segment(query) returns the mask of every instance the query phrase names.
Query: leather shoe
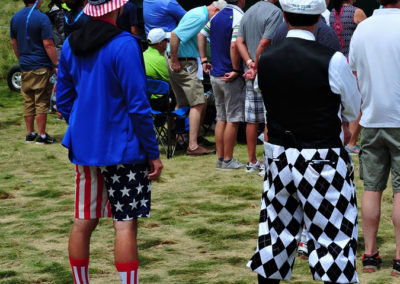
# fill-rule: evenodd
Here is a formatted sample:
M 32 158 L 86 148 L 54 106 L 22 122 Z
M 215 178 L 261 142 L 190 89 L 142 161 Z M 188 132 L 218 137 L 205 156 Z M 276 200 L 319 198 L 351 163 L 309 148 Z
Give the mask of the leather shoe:
M 193 150 L 188 147 L 186 153 L 188 155 L 198 156 L 211 154 L 215 154 L 217 152 L 214 150 L 209 150 L 201 146 L 198 146 L 194 149 Z

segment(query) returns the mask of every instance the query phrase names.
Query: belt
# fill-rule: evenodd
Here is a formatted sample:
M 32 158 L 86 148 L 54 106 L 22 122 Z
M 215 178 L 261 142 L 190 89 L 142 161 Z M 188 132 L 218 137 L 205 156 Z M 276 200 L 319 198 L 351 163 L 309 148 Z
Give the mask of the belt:
M 179 57 L 178 60 L 181 61 L 198 60 L 196 58 L 192 57 Z M 172 57 L 168 56 L 169 59 Z

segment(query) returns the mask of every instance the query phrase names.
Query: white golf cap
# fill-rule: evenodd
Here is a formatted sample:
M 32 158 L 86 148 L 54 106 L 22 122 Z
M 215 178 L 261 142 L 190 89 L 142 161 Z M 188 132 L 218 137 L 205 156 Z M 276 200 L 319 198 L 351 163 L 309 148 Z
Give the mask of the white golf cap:
M 287 12 L 299 14 L 318 15 L 325 11 L 326 9 L 326 5 L 325 0 L 279 0 L 281 6 L 284 12 Z
M 163 29 L 159 28 L 155 28 L 151 30 L 150 30 L 147 37 L 147 40 L 149 44 L 156 44 L 160 42 L 165 39 L 169 39 L 170 37 L 170 33 L 165 32 Z

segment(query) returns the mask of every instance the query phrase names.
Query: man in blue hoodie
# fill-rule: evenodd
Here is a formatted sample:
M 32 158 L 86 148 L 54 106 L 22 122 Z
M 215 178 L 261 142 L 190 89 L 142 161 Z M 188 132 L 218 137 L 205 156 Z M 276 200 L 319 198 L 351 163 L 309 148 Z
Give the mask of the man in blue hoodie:
M 137 218 L 150 216 L 150 198 L 151 186 L 150 182 L 161 174 L 162 164 L 159 158 L 158 146 L 153 127 L 150 105 L 147 97 L 145 75 L 140 47 L 138 43 L 139 39 L 116 27 L 116 20 L 127 0 L 98 0 L 89 2 L 83 11 L 93 19 L 81 29 L 72 33 L 64 44 L 60 60 L 57 90 L 57 107 L 69 125 L 62 144 L 69 149 L 69 157 L 72 163 L 76 164 L 76 215 L 69 242 L 69 255 L 75 283 L 80 283 L 83 278 L 89 283 L 88 270 L 90 237 L 106 204 L 103 198 L 108 198 L 116 232 L 115 247 L 115 264 L 121 279 L 121 283 L 138 283 L 138 257 L 136 237 L 137 233 Z M 96 212 L 92 215 L 93 207 Z M 103 176 L 105 185 L 103 189 Z

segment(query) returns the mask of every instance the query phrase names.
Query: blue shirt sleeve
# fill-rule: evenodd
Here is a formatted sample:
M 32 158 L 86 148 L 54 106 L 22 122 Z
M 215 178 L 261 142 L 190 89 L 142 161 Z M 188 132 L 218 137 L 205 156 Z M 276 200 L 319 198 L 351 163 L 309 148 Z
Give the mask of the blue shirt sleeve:
M 57 81 L 56 96 L 56 101 L 57 109 L 62 115 L 65 119 L 69 125 L 69 119 L 75 99 L 77 95 L 74 85 L 72 77 L 67 66 L 64 54 L 66 51 L 65 45 L 68 43 L 65 43 L 63 49 L 59 62 L 58 75 Z
M 15 39 L 16 39 L 16 36 L 14 28 L 14 18 L 12 18 L 10 22 L 10 38 Z
M 53 39 L 52 28 L 51 23 L 48 17 L 44 14 L 43 15 L 41 21 L 41 35 L 42 39 Z
M 116 56 L 115 71 L 120 81 L 122 91 L 124 94 L 126 99 L 127 109 L 133 125 L 133 129 L 143 147 L 147 157 L 152 160 L 159 159 L 159 152 L 158 145 L 154 131 L 150 105 L 148 100 L 146 80 L 143 63 L 142 62 L 140 49 L 136 41 L 133 39 L 125 43 L 118 52 L 118 56 Z M 130 72 L 126 70 L 132 70 L 132 66 L 136 66 L 136 70 Z M 125 55 L 127 54 L 131 55 L 128 57 Z
M 331 27 L 320 21 L 319 20 L 315 33 L 316 40 L 323 45 L 335 50 L 336 51 L 340 51 L 340 42 L 335 32 Z
M 179 22 L 184 15 L 185 15 L 186 11 L 181 7 L 179 3 L 174 0 L 170 0 L 167 7 L 167 10 L 170 16 L 174 18 L 177 21 L 175 22 Z

